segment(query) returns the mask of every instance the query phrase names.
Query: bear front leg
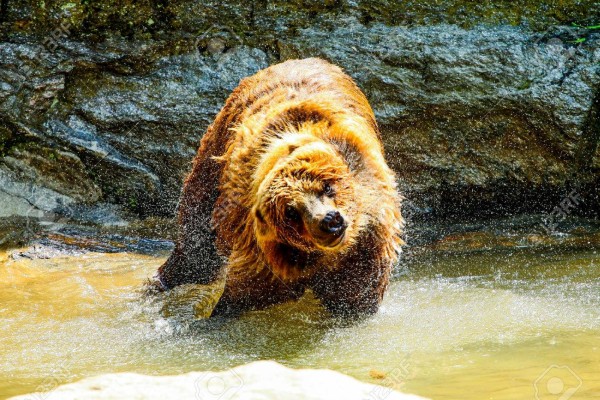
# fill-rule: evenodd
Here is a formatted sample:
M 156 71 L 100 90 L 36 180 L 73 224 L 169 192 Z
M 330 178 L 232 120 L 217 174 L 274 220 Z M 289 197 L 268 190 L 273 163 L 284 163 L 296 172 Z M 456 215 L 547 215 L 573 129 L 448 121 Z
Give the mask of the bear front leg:
M 221 274 L 225 264 L 224 260 L 217 254 L 215 233 L 209 228 L 198 227 L 182 233 L 173 252 L 166 262 L 158 269 L 158 279 L 163 289 L 169 289 L 182 284 L 208 284 L 217 280 Z
M 278 278 L 274 277 L 268 268 L 264 268 L 259 272 L 253 273 L 251 272 L 256 265 L 239 265 L 229 266 L 225 288 L 222 296 L 213 311 L 211 316 L 235 316 L 247 311 L 263 309 L 270 306 L 288 301 L 299 299 L 304 294 L 305 288 L 303 282 L 294 282 L 284 283 Z
M 216 117 L 214 122 L 207 130 L 203 137 L 193 164 L 192 171 L 185 181 L 179 207 L 179 233 L 175 249 L 167 261 L 159 268 L 157 277 L 163 289 L 169 289 L 179 285 L 188 283 L 203 284 L 212 283 L 221 276 L 225 274 L 225 262 L 217 250 L 216 235 L 211 225 L 211 219 L 215 204 L 219 194 L 219 184 L 224 164 L 215 159 L 224 154 L 233 135 L 231 127 L 236 123 L 239 116 L 239 110 L 236 104 L 237 96 L 233 95 Z
M 319 298 L 323 306 L 335 316 L 348 317 L 358 317 L 376 313 L 382 301 L 384 292 L 389 282 L 393 261 L 382 257 L 380 249 L 375 240 L 365 240 L 360 243 L 345 256 L 334 271 L 325 271 L 314 278 L 311 286 L 317 298 Z
M 213 209 L 218 193 L 217 189 L 221 166 L 205 155 L 202 147 L 195 161 L 194 169 L 186 181 L 179 205 L 179 233 L 175 248 L 169 259 L 158 269 L 158 279 L 163 289 L 169 289 L 182 284 L 208 284 L 214 282 L 224 273 L 225 263 L 224 259 L 218 254 L 216 242 L 216 235 L 211 225 L 211 220 Z

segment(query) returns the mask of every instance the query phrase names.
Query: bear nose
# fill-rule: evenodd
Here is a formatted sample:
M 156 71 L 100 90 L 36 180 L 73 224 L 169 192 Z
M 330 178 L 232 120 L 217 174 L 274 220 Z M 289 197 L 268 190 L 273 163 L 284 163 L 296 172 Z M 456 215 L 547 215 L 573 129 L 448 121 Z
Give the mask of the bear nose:
M 329 211 L 321 221 L 319 225 L 320 229 L 324 232 L 330 234 L 340 235 L 345 229 L 344 220 L 341 214 L 337 211 Z

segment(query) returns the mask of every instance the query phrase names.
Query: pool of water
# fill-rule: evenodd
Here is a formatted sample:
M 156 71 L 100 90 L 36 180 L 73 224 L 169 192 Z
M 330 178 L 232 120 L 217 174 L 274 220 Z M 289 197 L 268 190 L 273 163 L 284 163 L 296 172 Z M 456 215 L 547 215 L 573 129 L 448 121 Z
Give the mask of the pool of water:
M 255 360 L 272 359 L 292 367 L 329 368 L 366 380 L 435 399 L 536 399 L 588 399 L 600 396 L 600 258 L 594 245 L 574 248 L 501 248 L 467 251 L 436 251 L 412 257 L 394 278 L 380 312 L 371 318 L 350 323 L 331 320 L 310 295 L 298 302 L 247 314 L 236 320 L 191 320 L 185 315 L 164 316 L 162 300 L 145 296 L 140 288 L 166 257 L 164 250 L 153 254 L 84 252 L 41 259 L 14 256 L 12 251 L 0 253 L 0 398 L 36 391 L 47 391 L 60 384 L 103 373 L 126 372 L 167 375 L 199 370 L 220 370 Z

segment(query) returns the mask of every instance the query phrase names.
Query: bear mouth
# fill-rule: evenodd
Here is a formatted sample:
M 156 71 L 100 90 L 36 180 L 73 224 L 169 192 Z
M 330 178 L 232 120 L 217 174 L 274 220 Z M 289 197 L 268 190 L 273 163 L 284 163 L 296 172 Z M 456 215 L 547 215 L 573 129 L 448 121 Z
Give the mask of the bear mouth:
M 345 229 L 338 234 L 330 234 L 322 237 L 318 236 L 315 237 L 315 243 L 320 247 L 325 249 L 330 250 L 334 249 L 340 245 L 345 237 Z

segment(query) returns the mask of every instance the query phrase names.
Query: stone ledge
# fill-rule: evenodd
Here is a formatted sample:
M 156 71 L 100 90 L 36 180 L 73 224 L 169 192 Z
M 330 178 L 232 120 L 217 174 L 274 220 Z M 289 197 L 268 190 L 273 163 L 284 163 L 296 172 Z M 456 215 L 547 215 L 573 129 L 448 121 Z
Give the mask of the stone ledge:
M 26 400 L 52 397 L 63 400 L 84 399 L 88 400 L 129 399 L 159 400 L 172 399 L 224 400 L 247 399 L 289 399 L 315 400 L 319 399 L 336 400 L 371 400 L 421 400 L 425 398 L 413 395 L 403 394 L 385 386 L 378 386 L 362 382 L 338 372 L 322 369 L 291 369 L 272 361 L 258 361 L 221 372 L 195 372 L 174 376 L 150 376 L 132 373 L 108 374 L 84 379 L 78 382 L 60 386 L 51 392 L 24 395 L 11 398 L 14 400 Z M 386 385 L 386 378 L 381 381 Z

